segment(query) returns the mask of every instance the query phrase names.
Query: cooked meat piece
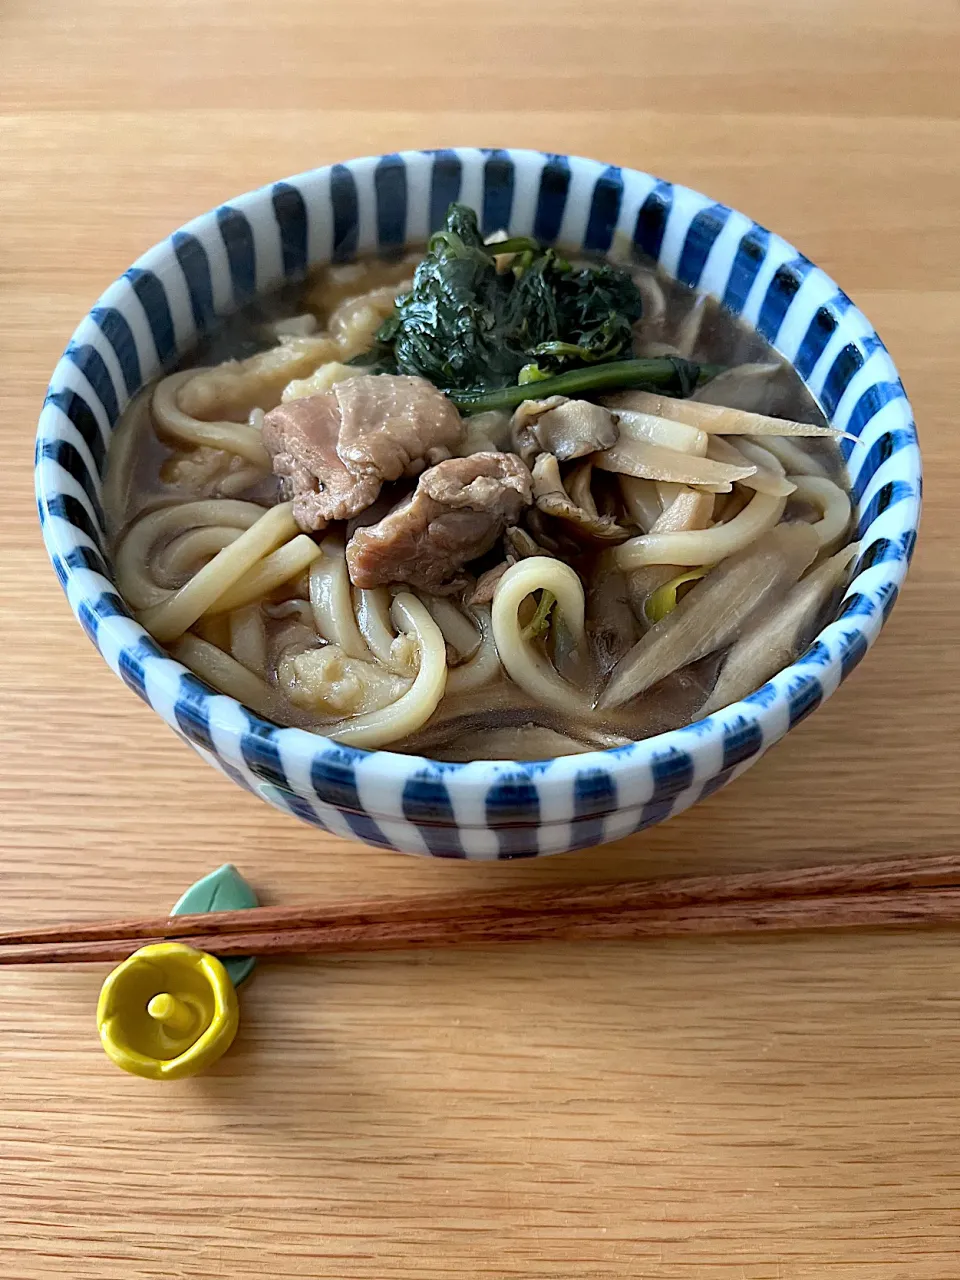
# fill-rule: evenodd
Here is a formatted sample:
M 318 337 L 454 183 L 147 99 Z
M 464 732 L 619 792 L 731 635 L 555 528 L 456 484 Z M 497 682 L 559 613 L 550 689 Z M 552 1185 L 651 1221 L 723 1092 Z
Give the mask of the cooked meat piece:
M 492 603 L 497 585 L 504 574 L 510 566 L 506 560 L 480 574 L 472 592 L 465 602 L 470 606 L 484 605 Z
M 347 469 L 337 453 L 337 441 L 341 426 L 340 409 L 333 393 L 325 393 L 282 404 L 264 416 L 263 441 L 273 458 L 273 470 L 280 478 L 285 495 L 292 498 L 294 518 L 305 531 L 322 530 L 329 521 L 346 519 L 365 509 L 378 495 L 381 482 L 373 475 L 358 476 Z
M 532 498 L 531 474 L 515 455 L 490 452 L 442 461 L 421 476 L 414 492 L 377 524 L 358 530 L 347 546 L 347 562 L 352 582 L 363 589 L 401 581 L 442 594 L 461 588 L 466 580 L 459 572 L 463 565 L 489 551 L 507 526 L 515 523 Z
M 456 407 L 426 379 L 411 376 L 365 375 L 336 384 L 334 392 L 340 407 L 342 422 L 337 452 L 348 468 L 357 475 L 376 474 L 382 482 L 396 480 L 402 475 L 414 475 L 448 456 L 460 442 L 464 426 Z
M 540 544 L 526 529 L 517 526 L 506 530 L 504 537 L 504 545 L 508 558 L 515 560 L 520 560 L 537 556 L 545 556 L 549 558 L 556 558 L 553 551 Z
M 383 483 L 418 474 L 428 465 L 445 458 L 460 442 L 464 428 L 455 406 L 423 378 L 362 375 L 337 384 L 331 391 L 288 401 L 265 415 L 262 440 L 273 457 L 274 472 L 282 478 L 285 495 L 294 501 L 294 515 L 302 529 L 309 532 L 323 529 L 330 520 L 350 519 L 375 501 Z

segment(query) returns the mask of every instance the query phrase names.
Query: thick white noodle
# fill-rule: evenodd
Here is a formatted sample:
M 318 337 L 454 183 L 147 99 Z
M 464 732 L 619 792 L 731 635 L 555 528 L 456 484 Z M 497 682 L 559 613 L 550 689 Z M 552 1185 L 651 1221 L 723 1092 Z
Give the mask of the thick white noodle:
M 442 632 L 423 603 L 410 593 L 404 591 L 394 598 L 392 612 L 398 628 L 415 634 L 419 644 L 420 657 L 418 673 L 411 687 L 394 702 L 381 710 L 365 713 L 323 728 L 324 733 L 342 743 L 361 748 L 376 748 L 389 744 L 418 730 L 432 715 L 443 696 L 447 678 L 446 645 Z
M 229 544 L 231 532 L 250 529 L 264 514 L 264 508 L 253 503 L 227 499 L 207 499 L 162 507 L 140 518 L 124 537 L 116 552 L 115 561 L 116 580 L 120 593 L 133 609 L 145 609 L 170 597 L 171 589 L 155 582 L 151 570 L 151 551 L 157 543 L 169 541 L 172 548 L 180 546 L 181 538 L 197 532 L 200 537 L 180 551 L 170 551 L 176 564 L 181 553 L 185 558 L 184 568 L 196 562 L 195 553 L 201 553 L 205 544 L 213 555 Z M 159 566 L 162 572 L 173 572 L 170 561 L 161 557 Z
M 314 616 L 311 607 L 306 599 L 295 598 L 275 603 L 265 603 L 262 607 L 266 616 L 272 619 L 282 621 L 294 620 L 316 635 Z M 213 617 L 217 615 L 207 615 Z
M 206 526 L 187 530 L 176 536 L 154 553 L 150 560 L 149 566 L 153 579 L 161 588 L 166 588 L 165 595 L 176 589 L 186 577 L 193 574 L 207 561 L 239 537 L 242 529 L 226 526 Z
M 700 565 L 714 565 L 733 553 L 740 551 L 777 524 L 785 508 L 786 500 L 757 492 L 746 508 L 728 523 L 717 525 L 710 529 L 640 535 L 616 548 L 613 553 L 619 568 L 625 573 L 652 564 L 677 565 L 685 568 Z
M 181 587 L 166 599 L 139 614 L 139 622 L 162 644 L 178 638 L 260 560 L 297 533 L 297 526 L 292 514 L 292 503 L 283 503 L 268 510 L 236 540 L 222 550 Z
M 277 719 L 283 716 L 283 706 L 281 698 L 267 683 L 221 649 L 189 633 L 182 636 L 171 648 L 172 656 L 218 691 L 236 699 L 260 716 Z
M 493 598 L 492 619 L 494 638 L 501 663 L 515 683 L 538 702 L 565 712 L 588 711 L 590 704 L 584 693 L 563 679 L 532 642 L 524 640 L 519 619 L 520 606 L 533 591 L 546 590 L 556 597 L 556 607 L 575 644 L 580 647 L 585 641 L 584 615 L 585 607 L 583 587 L 577 572 L 559 560 L 542 556 L 534 556 L 510 566 L 499 580 Z
M 352 588 L 346 564 L 344 544 L 338 538 L 326 537 L 321 545 L 322 555 L 313 561 L 310 569 L 309 594 L 318 633 L 329 642 L 337 644 L 349 657 L 370 661 L 371 652 L 357 624 Z
M 832 481 L 824 477 L 808 476 L 790 476 L 796 487 L 795 498 L 808 502 L 820 509 L 821 517 L 813 526 L 819 537 L 822 550 L 828 550 L 834 547 L 848 530 L 851 517 L 851 503 L 848 494 Z
M 719 435 L 709 437 L 708 457 L 716 461 L 736 466 L 755 466 L 754 474 L 743 477 L 741 483 L 748 488 L 777 497 L 786 497 L 794 492 L 795 485 L 787 479 L 778 460 L 764 450 L 754 448 L 746 436 L 736 447 Z
M 763 438 L 763 448 L 777 459 L 784 468 L 786 475 L 826 475 L 825 471 L 819 460 L 810 455 L 801 445 L 788 438 L 771 436 Z
M 257 465 L 251 463 L 235 470 L 226 472 L 221 479 L 216 481 L 216 492 L 225 497 L 233 497 L 243 493 L 263 479 L 265 472 Z
M 254 674 L 261 676 L 265 674 L 267 659 L 267 643 L 265 626 L 262 612 L 259 604 L 250 604 L 233 612 L 229 617 L 230 649 L 233 657 Z
M 209 607 L 208 612 L 232 612 L 256 601 L 260 601 L 272 591 L 295 578 L 312 564 L 321 554 L 321 548 L 307 535 L 299 534 L 260 561 Z
M 185 384 L 198 375 L 210 371 L 205 369 L 190 369 L 169 375 L 156 386 L 151 404 L 152 412 L 158 432 L 193 447 L 204 445 L 237 454 L 264 471 L 271 470 L 271 459 L 255 426 L 228 421 L 205 421 L 187 414 L 179 407 L 178 394 Z
M 474 654 L 480 642 L 480 635 L 474 622 L 449 599 L 431 595 L 427 593 L 417 592 L 418 596 L 430 611 L 441 630 L 447 643 L 455 650 L 459 660 L 467 659 Z
M 490 606 L 477 606 L 474 611 L 481 638 L 479 646 L 469 660 L 447 671 L 446 697 L 454 697 L 472 692 L 493 682 L 501 673 L 502 669 L 494 638 Z
M 369 650 L 380 662 L 389 667 L 393 659 L 392 647 L 396 637 L 390 621 L 391 597 L 386 587 L 369 589 L 357 589 L 356 594 L 356 618 L 359 630 Z

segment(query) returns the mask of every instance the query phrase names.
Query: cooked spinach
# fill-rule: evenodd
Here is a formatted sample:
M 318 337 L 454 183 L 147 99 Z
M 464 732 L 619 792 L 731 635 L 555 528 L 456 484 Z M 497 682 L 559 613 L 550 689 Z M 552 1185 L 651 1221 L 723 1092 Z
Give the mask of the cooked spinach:
M 395 311 L 378 332 L 375 348 L 357 361 L 387 372 L 421 375 L 449 393 L 490 391 L 515 384 L 525 366 L 534 365 L 543 378 L 583 366 L 632 358 L 632 325 L 641 317 L 641 296 L 630 276 L 607 263 L 575 268 L 557 252 L 523 236 L 500 244 L 484 245 L 473 209 L 454 203 L 448 209 L 444 227 L 430 238 L 426 254 L 416 269 L 411 293 L 398 298 Z M 498 272 L 495 255 L 505 251 L 516 255 L 509 270 Z
M 519 384 L 490 389 L 450 390 L 448 395 L 461 412 L 469 414 L 491 410 L 511 410 L 527 399 L 545 399 L 553 395 L 572 396 L 628 388 L 656 391 L 679 398 L 687 398 L 697 388 L 721 372 L 724 366 L 700 363 L 673 356 L 654 358 L 638 358 L 571 369 L 557 375 L 544 378 L 528 377 Z

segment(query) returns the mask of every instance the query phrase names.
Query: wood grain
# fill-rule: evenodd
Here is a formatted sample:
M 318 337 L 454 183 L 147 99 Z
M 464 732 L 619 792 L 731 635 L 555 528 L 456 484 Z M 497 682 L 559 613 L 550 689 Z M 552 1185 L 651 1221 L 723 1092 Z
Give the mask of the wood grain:
M 164 911 L 193 879 L 230 857 L 272 902 L 544 884 L 902 855 L 956 846 L 960 710 L 957 530 L 960 279 L 956 209 L 960 198 L 960 12 L 954 0 L 741 0 L 593 5 L 495 0 L 473 9 L 426 0 L 227 1 L 7 0 L 0 10 L 0 365 L 0 637 L 4 764 L 0 777 L 0 926 Z M 147 246 L 198 211 L 269 179 L 361 152 L 451 143 L 530 145 L 634 164 L 696 186 L 779 230 L 842 282 L 887 340 L 917 409 L 928 477 L 923 528 L 912 576 L 881 642 L 842 691 L 735 786 L 666 826 L 600 851 L 525 865 L 469 867 L 409 860 L 324 837 L 276 814 L 213 774 L 107 671 L 70 615 L 41 547 L 31 492 L 32 436 L 47 377 L 74 324 L 98 293 Z M 960 1274 L 960 963 L 954 935 L 900 933 L 753 941 L 676 941 L 270 962 L 245 994 L 239 1043 L 208 1077 L 161 1087 L 120 1074 L 100 1054 L 92 1021 L 99 976 L 90 970 L 5 972 L 0 987 L 0 1275 L 14 1279 L 444 1280 L 461 1275 L 579 1280 L 951 1280 Z

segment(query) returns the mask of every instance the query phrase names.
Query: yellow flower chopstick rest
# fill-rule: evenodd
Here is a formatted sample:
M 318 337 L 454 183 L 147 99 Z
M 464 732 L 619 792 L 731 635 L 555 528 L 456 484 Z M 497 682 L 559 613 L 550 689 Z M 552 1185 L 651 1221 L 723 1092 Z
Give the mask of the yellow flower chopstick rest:
M 237 993 L 223 964 L 215 957 L 175 941 L 144 946 L 113 970 L 101 987 L 96 1019 L 103 1048 L 116 1065 L 135 1075 L 157 1080 L 182 1078 L 199 1073 L 220 1058 L 233 1041 L 240 1021 Z

